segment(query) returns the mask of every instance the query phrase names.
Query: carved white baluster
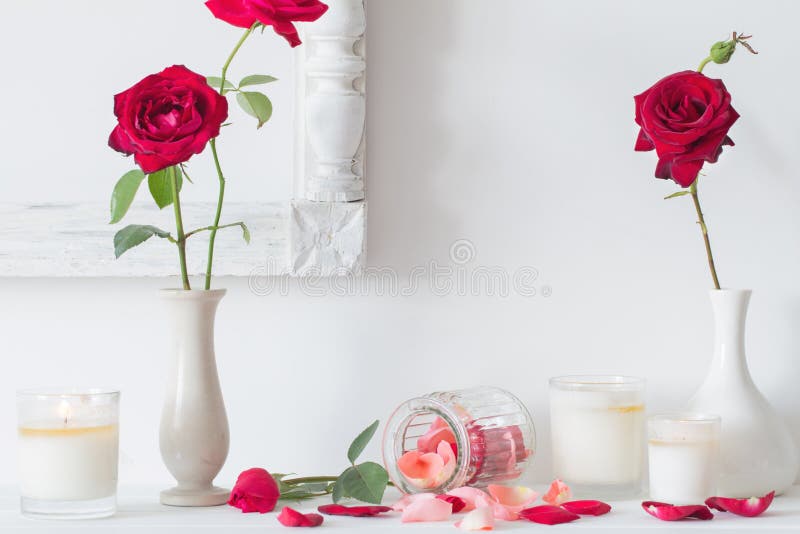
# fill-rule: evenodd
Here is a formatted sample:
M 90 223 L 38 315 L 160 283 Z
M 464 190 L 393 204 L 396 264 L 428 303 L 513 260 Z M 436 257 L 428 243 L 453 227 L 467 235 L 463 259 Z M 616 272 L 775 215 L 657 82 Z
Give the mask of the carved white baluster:
M 363 41 L 366 25 L 363 0 L 329 0 L 329 11 L 319 21 L 305 25 L 305 46 L 303 66 L 305 74 L 302 97 L 306 132 L 304 146 L 299 148 L 304 152 L 304 198 L 315 201 L 354 201 L 364 199 L 363 160 L 364 151 L 365 107 L 364 80 L 366 69 Z

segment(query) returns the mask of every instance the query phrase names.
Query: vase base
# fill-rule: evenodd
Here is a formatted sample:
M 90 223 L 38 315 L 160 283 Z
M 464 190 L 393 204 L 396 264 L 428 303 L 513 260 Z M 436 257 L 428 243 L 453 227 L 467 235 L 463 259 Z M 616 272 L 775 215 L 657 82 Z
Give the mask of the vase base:
M 230 495 L 230 490 L 213 486 L 209 486 L 208 488 L 190 489 L 175 487 L 162 491 L 160 495 L 160 500 L 161 504 L 169 506 L 188 507 L 202 507 L 223 505 L 227 502 Z

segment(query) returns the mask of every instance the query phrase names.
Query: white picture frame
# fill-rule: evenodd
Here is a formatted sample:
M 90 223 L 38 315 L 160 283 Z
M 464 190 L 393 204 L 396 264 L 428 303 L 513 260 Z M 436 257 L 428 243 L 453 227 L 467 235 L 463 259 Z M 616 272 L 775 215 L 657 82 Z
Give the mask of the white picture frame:
M 253 237 L 249 246 L 238 240 L 217 240 L 213 273 L 217 276 L 281 275 L 279 274 L 326 276 L 339 273 L 360 273 L 365 262 L 367 209 L 364 184 L 366 73 L 365 35 L 366 21 L 363 0 L 327 0 L 329 11 L 317 22 L 304 24 L 301 30 L 304 45 L 295 49 L 295 101 L 293 197 L 284 202 L 225 203 L 226 220 L 245 220 Z M 177 275 L 178 265 L 174 247 L 163 239 L 132 249 L 118 260 L 114 258 L 112 239 L 118 228 L 107 224 L 108 206 L 98 202 L 74 203 L 0 203 L 0 277 L 116 277 Z M 214 208 L 213 203 L 183 203 L 186 224 L 203 226 Z M 205 267 L 205 248 L 198 238 L 188 255 L 189 274 L 201 275 Z M 171 214 L 153 207 L 140 210 L 142 219 L 169 226 Z

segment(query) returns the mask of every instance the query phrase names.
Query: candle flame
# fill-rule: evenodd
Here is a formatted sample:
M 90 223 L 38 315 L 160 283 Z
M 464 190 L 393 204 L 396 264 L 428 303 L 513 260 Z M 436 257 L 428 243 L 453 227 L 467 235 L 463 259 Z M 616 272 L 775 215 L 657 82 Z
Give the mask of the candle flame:
M 65 425 L 67 424 L 71 416 L 71 406 L 66 400 L 62 400 L 59 405 L 58 410 L 58 414 L 63 420 Z

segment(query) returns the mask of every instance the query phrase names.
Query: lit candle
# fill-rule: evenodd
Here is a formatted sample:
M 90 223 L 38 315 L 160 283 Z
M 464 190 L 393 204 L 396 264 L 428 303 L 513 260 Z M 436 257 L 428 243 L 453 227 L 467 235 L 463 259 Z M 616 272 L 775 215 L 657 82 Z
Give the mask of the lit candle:
M 650 417 L 648 424 L 648 445 L 651 500 L 679 504 L 701 504 L 709 497 L 715 495 L 719 468 L 719 445 L 720 417 L 711 415 L 689 414 L 663 414 Z
M 636 378 L 613 376 L 568 376 L 550 379 L 550 394 L 551 433 L 554 475 L 568 483 L 577 495 L 611 498 L 633 497 L 641 492 L 644 458 L 645 423 L 644 408 L 644 380 Z
M 119 430 L 118 423 L 118 407 L 119 393 L 114 391 L 88 390 L 84 392 L 34 391 L 18 392 L 19 478 L 22 512 L 28 516 L 54 518 L 81 517 L 102 517 L 114 514 L 116 504 Z

